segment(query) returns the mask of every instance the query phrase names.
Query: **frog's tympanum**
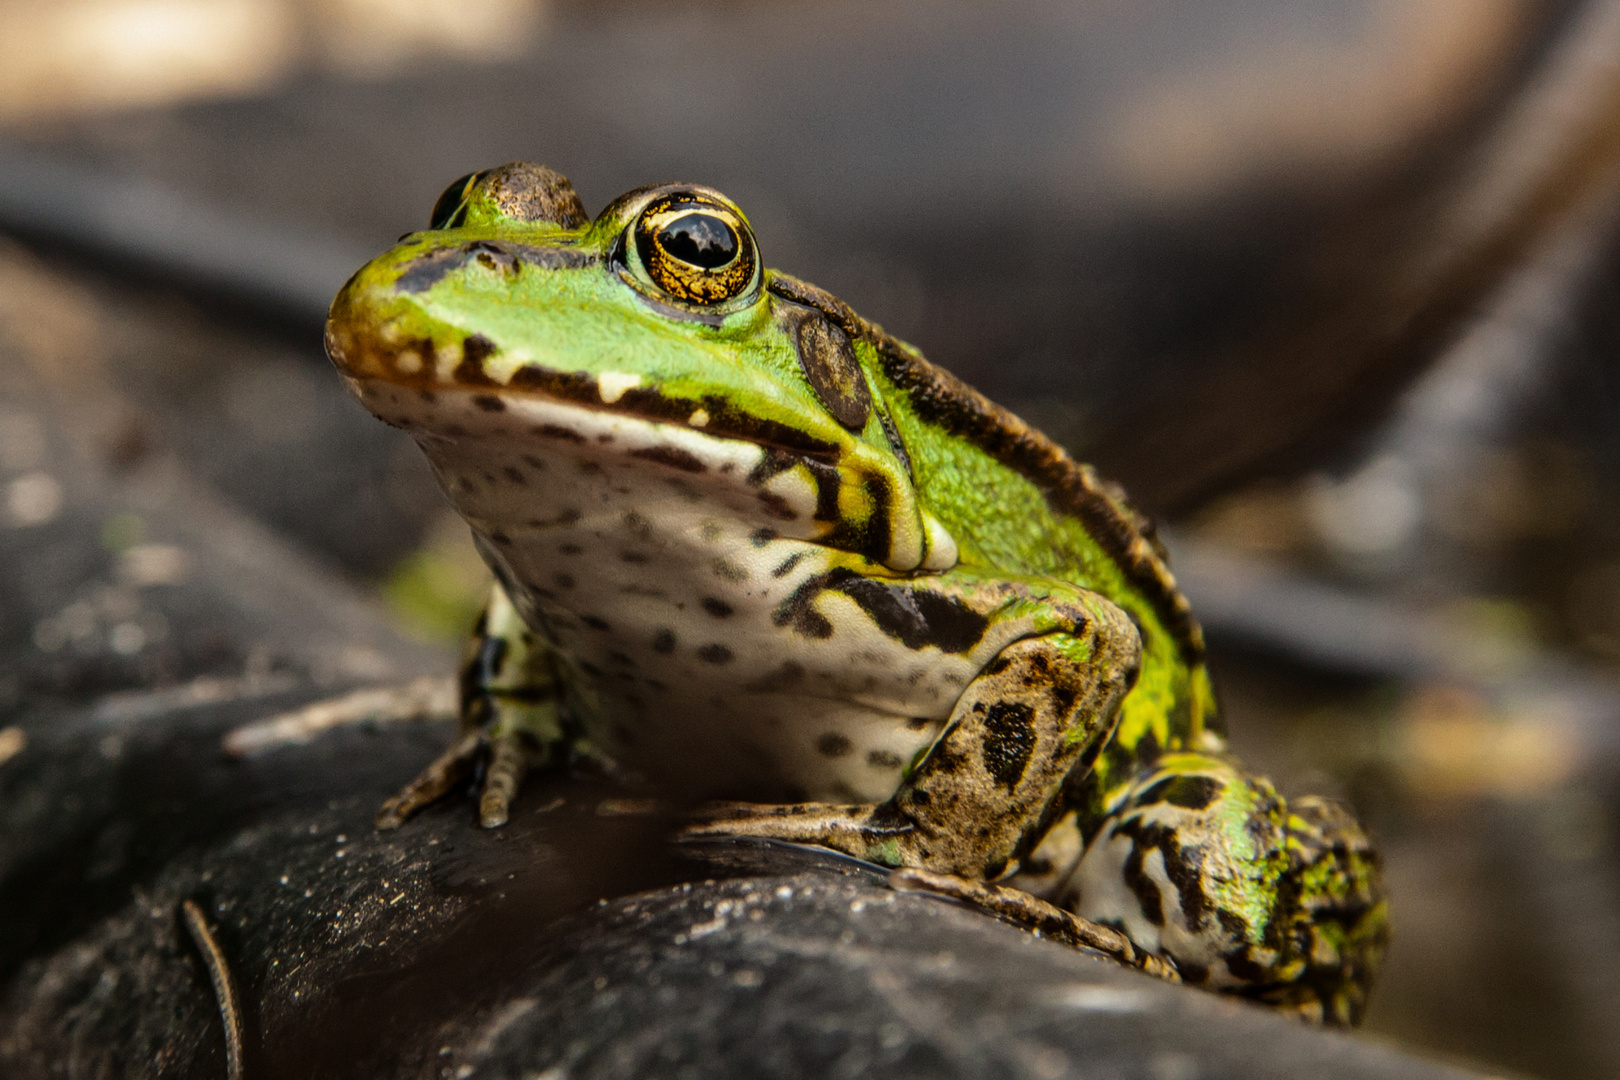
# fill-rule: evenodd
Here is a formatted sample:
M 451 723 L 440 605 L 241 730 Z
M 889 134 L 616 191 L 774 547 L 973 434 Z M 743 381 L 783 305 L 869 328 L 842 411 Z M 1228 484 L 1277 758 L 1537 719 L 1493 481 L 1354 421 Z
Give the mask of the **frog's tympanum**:
M 744 212 L 713 188 L 677 183 L 632 190 L 590 220 L 566 178 L 521 162 L 460 179 L 439 199 L 427 231 L 411 234 L 348 281 L 330 309 L 328 352 L 366 408 L 418 441 L 498 580 L 462 675 L 463 736 L 378 815 L 387 828 L 462 781 L 482 758 L 481 820 L 500 825 L 526 771 L 585 753 L 686 798 L 744 800 L 710 806 L 690 831 L 820 844 L 878 864 L 1021 889 L 1114 931 L 1187 982 L 1247 996 L 1335 1024 L 1355 1022 L 1386 936 L 1376 854 L 1348 812 L 1315 797 L 1288 801 L 1227 754 L 1196 624 L 1146 520 L 1090 468 L 821 289 L 765 267 Z

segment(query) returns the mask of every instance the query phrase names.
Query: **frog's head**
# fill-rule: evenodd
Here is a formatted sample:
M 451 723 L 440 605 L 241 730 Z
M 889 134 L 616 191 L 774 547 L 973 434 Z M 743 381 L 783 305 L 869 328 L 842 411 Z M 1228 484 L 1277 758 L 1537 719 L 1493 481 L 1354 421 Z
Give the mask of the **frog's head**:
M 956 560 L 950 536 L 919 506 L 905 449 L 873 385 L 879 359 L 858 318 L 820 290 L 764 269 L 749 222 L 738 207 L 714 189 L 682 183 L 640 188 L 616 199 L 591 222 L 566 178 L 542 166 L 517 163 L 459 179 L 438 199 L 429 231 L 415 233 L 356 273 L 334 300 L 326 334 L 329 354 L 373 413 L 413 433 L 439 466 L 459 458 L 575 459 L 587 452 L 670 472 L 671 482 L 697 486 L 759 520 L 760 528 L 857 552 L 899 571 L 946 568 Z M 510 506 L 517 493 L 480 498 L 471 488 L 449 492 L 465 514 L 492 518 L 491 503 Z

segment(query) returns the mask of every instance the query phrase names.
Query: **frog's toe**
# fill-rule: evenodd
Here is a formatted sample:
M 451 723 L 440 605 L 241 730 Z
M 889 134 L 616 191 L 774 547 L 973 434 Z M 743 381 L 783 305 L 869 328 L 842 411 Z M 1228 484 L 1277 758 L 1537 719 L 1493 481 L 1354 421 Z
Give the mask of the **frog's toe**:
M 387 800 L 379 810 L 374 820 L 375 827 L 380 830 L 396 829 L 421 809 L 441 798 L 471 774 L 481 741 L 481 734 L 475 730 L 463 733 L 449 748 L 429 765 L 402 790 Z
M 522 733 L 512 732 L 495 735 L 490 738 L 490 760 L 480 798 L 480 823 L 485 828 L 496 828 L 508 823 L 510 805 L 519 792 L 523 780 L 531 766 L 534 756 L 528 737 Z
M 732 836 L 753 837 L 824 846 L 863 858 L 889 862 L 874 856 L 875 820 L 879 810 L 879 804 L 840 804 L 818 803 L 782 804 L 712 803 L 693 812 L 694 820 L 683 829 L 683 836 L 689 838 Z

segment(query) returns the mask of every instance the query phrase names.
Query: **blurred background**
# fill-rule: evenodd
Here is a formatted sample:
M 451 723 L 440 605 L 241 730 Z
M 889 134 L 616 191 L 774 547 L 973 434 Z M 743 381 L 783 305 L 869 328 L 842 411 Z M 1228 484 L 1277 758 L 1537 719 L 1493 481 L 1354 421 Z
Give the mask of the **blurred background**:
M 320 354 L 325 303 L 350 270 L 416 227 L 452 178 L 513 159 L 541 161 L 571 176 L 591 213 L 626 188 L 669 179 L 719 186 L 750 213 L 768 263 L 825 286 L 1119 479 L 1166 528 L 1177 571 L 1206 625 L 1235 746 L 1288 790 L 1333 793 L 1354 803 L 1385 851 L 1395 942 L 1365 1030 L 1405 1046 L 1546 1079 L 1620 1076 L 1620 157 L 1620 3 L 1601 0 L 911 0 L 0 0 L 0 364 L 25 366 L 85 409 L 57 414 L 0 396 L 0 532 L 23 538 L 63 513 L 49 448 L 60 422 L 118 471 L 192 477 L 377 597 L 414 636 L 449 644 L 466 631 L 485 585 L 482 567 L 411 443 L 354 405 Z M 164 646 L 181 631 L 112 593 L 70 589 L 47 610 L 0 604 L 0 634 L 24 660 L 0 674 L 0 711 L 88 690 L 60 675 L 69 658 L 96 659 L 96 693 L 181 679 Z M 101 523 L 100 540 L 138 586 L 180 573 L 150 521 L 126 512 Z M 38 554 L 28 573 L 69 573 Z

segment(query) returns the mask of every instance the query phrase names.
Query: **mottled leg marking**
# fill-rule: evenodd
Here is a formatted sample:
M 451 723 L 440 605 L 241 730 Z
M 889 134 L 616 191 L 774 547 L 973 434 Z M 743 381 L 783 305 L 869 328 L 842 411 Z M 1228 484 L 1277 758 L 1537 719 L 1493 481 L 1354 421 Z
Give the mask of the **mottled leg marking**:
M 451 791 L 471 774 L 479 754 L 487 752 L 488 762 L 478 809 L 483 827 L 498 827 L 508 821 L 510 805 L 527 773 L 553 759 L 553 748 L 564 740 L 559 713 L 561 685 L 552 651 L 526 626 L 498 583 L 479 623 L 460 676 L 461 731 L 454 745 L 381 808 L 375 822 L 379 829 L 396 828 L 413 814 Z
M 1022 890 L 924 870 L 900 869 L 889 874 L 888 883 L 894 890 L 925 892 L 945 896 L 979 908 L 1011 924 L 1068 945 L 1100 952 L 1125 965 L 1174 983 L 1182 981 L 1173 964 L 1163 958 L 1137 949 L 1125 934 L 1059 908 Z
M 1387 930 L 1376 854 L 1348 811 L 1320 799 L 1303 798 L 1288 806 L 1266 779 L 1247 774 L 1232 760 L 1214 754 L 1168 754 L 1130 786 L 1099 825 L 1058 901 L 1083 917 L 1124 931 L 1139 948 L 1172 958 L 1184 981 L 1253 998 L 1317 1021 L 1345 1025 L 1356 1023 L 1383 951 Z
M 827 846 L 886 865 L 921 868 L 977 880 L 994 878 L 1047 829 L 1049 811 L 1071 770 L 1089 767 L 1112 730 L 1119 701 L 1134 680 L 1140 648 L 1135 628 L 1117 607 L 1094 597 L 1083 612 L 1068 604 L 1052 606 L 1052 616 L 1073 628 L 1013 642 L 963 691 L 942 734 L 888 802 L 872 805 L 729 806 L 716 808 L 689 832 L 701 835 L 751 835 Z

